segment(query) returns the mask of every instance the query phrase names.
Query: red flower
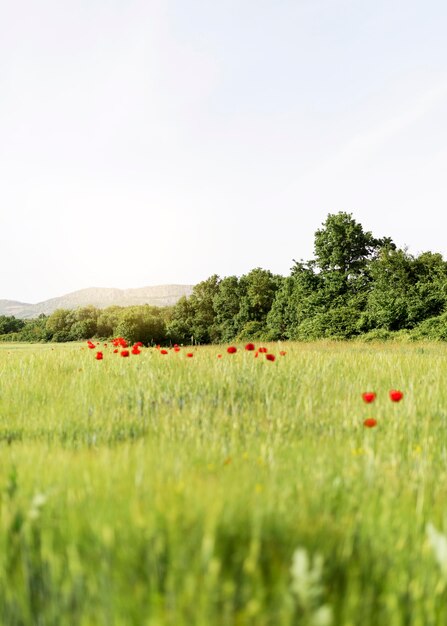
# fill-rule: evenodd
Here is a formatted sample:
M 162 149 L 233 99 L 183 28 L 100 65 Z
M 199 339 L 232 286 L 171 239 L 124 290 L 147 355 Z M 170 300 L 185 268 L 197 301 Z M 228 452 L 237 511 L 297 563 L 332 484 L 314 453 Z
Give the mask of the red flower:
M 87 340 L 87 344 L 89 349 L 93 349 L 95 348 L 95 344 L 93 343 L 89 340 L 88 342 Z
M 252 343 L 247 343 L 245 347 L 245 350 L 250 351 L 254 351 L 255 349 L 255 345 Z
M 180 350 L 181 349 L 177 346 L 174 346 L 174 350 L 175 352 L 179 352 Z
M 227 353 L 232 354 L 236 353 L 237 352 L 237 348 L 234 346 L 229 346 L 227 349 Z
M 257 358 L 258 358 L 259 351 L 256 351 L 254 357 Z
M 119 345 L 123 348 L 127 348 L 128 346 L 128 345 L 127 341 L 123 338 L 119 338 Z
M 178 344 L 174 344 L 173 348 L 174 346 L 174 349 L 179 348 Z
M 280 351 L 280 353 L 278 353 L 282 356 L 284 356 L 288 353 L 285 351 Z
M 403 398 L 403 394 L 401 391 L 392 389 L 389 393 L 389 396 L 392 402 L 398 402 Z
M 222 354 L 218 354 L 217 357 L 218 358 L 222 358 Z
M 192 353 L 187 353 L 186 356 L 190 358 L 191 358 L 195 355 Z
M 161 349 L 160 352 L 160 354 L 165 355 L 169 354 L 167 353 L 169 352 L 165 349 Z
M 120 354 L 121 354 L 122 357 L 129 357 L 129 351 L 127 350 L 122 350 Z
M 376 396 L 377 395 L 373 392 L 366 392 L 362 393 L 362 399 L 363 399 L 365 403 L 371 403 L 375 400 Z
M 136 346 L 133 346 L 132 351 L 131 351 L 133 355 L 139 355 L 141 352 L 138 347 L 138 346 L 134 345 Z
M 377 420 L 373 418 L 366 418 L 363 423 L 365 427 L 370 428 L 372 428 L 376 426 L 377 424 Z
M 259 353 L 266 353 L 268 352 L 267 348 L 263 347 L 260 347 L 258 350 Z
M 139 341 L 135 343 L 134 346 L 135 348 L 136 346 L 138 348 L 143 347 L 143 343 L 140 341 Z
M 103 358 L 103 353 L 100 351 L 99 350 L 96 354 L 96 360 L 102 360 Z
M 272 354 L 266 354 L 266 359 L 273 362 L 273 360 L 274 362 L 276 357 Z
M 118 349 L 117 348 L 113 350 L 113 353 L 118 353 Z

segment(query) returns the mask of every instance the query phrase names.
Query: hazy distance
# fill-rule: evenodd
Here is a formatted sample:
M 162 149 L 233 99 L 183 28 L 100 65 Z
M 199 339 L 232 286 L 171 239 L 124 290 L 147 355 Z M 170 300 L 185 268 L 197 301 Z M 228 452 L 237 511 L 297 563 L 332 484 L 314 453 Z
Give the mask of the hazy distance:
M 447 45 L 445 36 L 447 5 L 441 1 L 360 3 L 353 0 L 223 0 L 219 2 L 168 0 L 91 1 L 83 3 L 19 0 L 3 6 L 0 35 L 0 297 L 34 303 L 90 286 L 126 288 L 168 284 L 194 284 L 212 274 L 242 274 L 257 266 L 287 275 L 293 258 L 311 258 L 314 233 L 329 212 L 348 211 L 377 236 L 388 235 L 415 253 L 429 249 L 447 254 L 447 187 L 444 180 L 447 157 Z

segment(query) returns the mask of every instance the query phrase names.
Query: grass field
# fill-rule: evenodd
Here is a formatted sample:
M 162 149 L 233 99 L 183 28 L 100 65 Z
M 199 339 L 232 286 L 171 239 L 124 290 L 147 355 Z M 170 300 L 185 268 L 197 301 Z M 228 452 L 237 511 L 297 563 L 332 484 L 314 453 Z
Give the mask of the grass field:
M 153 349 L 144 349 L 140 355 L 123 358 L 104 347 L 104 361 L 95 361 L 94 352 L 76 345 L 0 346 L 0 625 L 262 626 L 309 625 L 320 626 L 425 626 L 447 624 L 447 495 L 447 346 L 440 344 L 370 344 L 318 343 L 269 345 L 271 352 L 288 351 L 272 363 L 241 349 L 229 356 L 223 347 L 196 348 L 191 359 L 182 351 L 163 356 Z M 375 403 L 365 405 L 360 394 L 371 389 L 378 394 Z M 400 403 L 390 402 L 388 391 L 401 388 L 405 396 Z M 369 417 L 377 418 L 377 428 L 365 429 L 362 422 Z

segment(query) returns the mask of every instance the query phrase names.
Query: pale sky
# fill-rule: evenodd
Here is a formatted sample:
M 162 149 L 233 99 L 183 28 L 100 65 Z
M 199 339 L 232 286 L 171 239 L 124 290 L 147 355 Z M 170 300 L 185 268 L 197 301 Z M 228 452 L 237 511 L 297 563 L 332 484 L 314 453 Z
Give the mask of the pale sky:
M 313 257 L 313 234 L 330 212 L 347 211 L 377 236 L 388 235 L 415 254 L 428 249 L 447 254 L 447 2 L 440 0 L 75 0 L 0 0 L 0 298 L 36 302 L 85 287 L 134 287 L 171 283 L 196 283 L 212 274 L 240 275 L 258 266 L 287 275 L 294 259 Z

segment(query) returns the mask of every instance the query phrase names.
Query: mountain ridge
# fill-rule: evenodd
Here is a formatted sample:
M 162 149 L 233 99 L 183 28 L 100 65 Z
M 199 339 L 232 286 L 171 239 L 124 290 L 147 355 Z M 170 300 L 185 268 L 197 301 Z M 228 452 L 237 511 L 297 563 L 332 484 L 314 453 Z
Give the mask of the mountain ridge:
M 105 308 L 109 306 L 129 306 L 143 304 L 149 304 L 155 306 L 170 306 L 174 304 L 183 296 L 191 296 L 193 285 L 170 284 L 127 289 L 92 287 L 86 288 L 65 294 L 61 296 L 42 301 L 34 304 L 6 299 L 0 299 L 0 315 L 5 315 L 23 319 L 29 319 L 37 317 L 41 314 L 49 315 L 57 309 L 75 309 L 80 307 L 92 305 L 98 308 Z

